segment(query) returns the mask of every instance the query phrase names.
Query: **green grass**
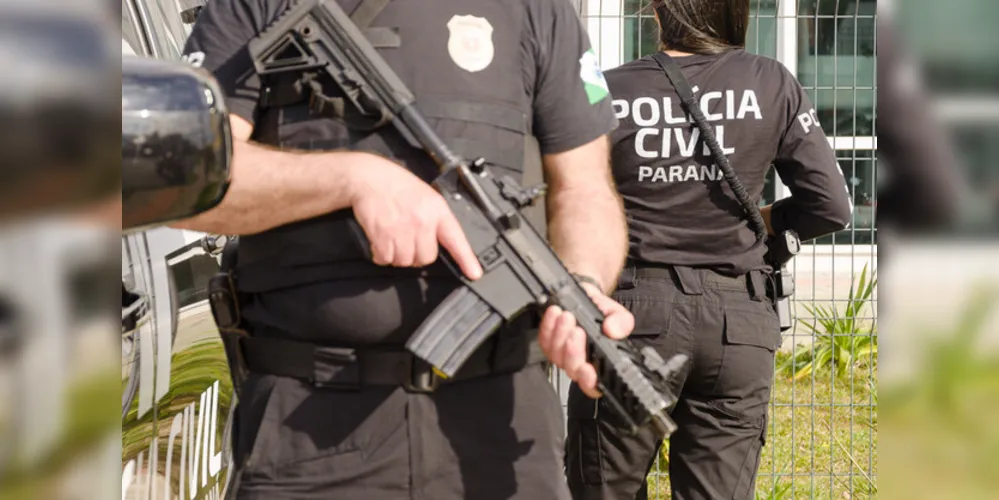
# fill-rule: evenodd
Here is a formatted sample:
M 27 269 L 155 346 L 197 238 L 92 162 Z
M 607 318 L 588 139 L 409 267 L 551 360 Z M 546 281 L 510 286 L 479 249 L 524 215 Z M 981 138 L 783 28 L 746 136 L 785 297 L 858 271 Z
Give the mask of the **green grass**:
M 866 370 L 852 371 L 853 377 L 834 376 L 830 370 L 817 370 L 805 378 L 793 379 L 778 375 L 771 403 L 767 442 L 762 453 L 756 488 L 756 499 L 812 498 L 872 498 L 876 492 L 877 448 L 877 394 L 871 392 L 870 373 Z M 665 466 L 649 475 L 649 498 L 669 498 L 669 482 Z

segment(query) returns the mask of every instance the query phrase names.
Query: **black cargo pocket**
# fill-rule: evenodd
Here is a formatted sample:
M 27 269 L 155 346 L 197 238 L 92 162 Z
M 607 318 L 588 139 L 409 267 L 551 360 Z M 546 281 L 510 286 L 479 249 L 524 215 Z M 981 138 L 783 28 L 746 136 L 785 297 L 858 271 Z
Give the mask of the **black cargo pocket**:
M 769 306 L 765 304 L 760 304 L 761 310 L 740 309 L 725 309 L 725 343 L 731 345 L 745 345 L 761 347 L 773 352 L 778 349 L 782 340 L 780 332 L 779 320 L 774 312 L 761 309 Z
M 597 401 L 589 398 L 576 389 L 570 392 L 567 411 L 566 475 L 570 485 L 598 485 L 603 483 L 601 441 L 599 433 L 599 423 L 596 417 Z
M 758 429 L 760 419 L 766 414 L 773 380 L 774 368 L 774 356 L 781 339 L 776 314 L 767 312 L 763 303 L 758 310 L 754 310 L 752 305 L 724 309 L 724 335 L 718 377 L 711 392 L 710 405 L 736 419 L 735 426 Z
M 660 299 L 650 298 L 646 296 L 624 293 L 615 295 L 615 299 L 633 314 L 635 321 L 635 326 L 630 337 L 644 337 L 648 338 L 657 337 L 672 330 L 670 324 L 676 305 Z

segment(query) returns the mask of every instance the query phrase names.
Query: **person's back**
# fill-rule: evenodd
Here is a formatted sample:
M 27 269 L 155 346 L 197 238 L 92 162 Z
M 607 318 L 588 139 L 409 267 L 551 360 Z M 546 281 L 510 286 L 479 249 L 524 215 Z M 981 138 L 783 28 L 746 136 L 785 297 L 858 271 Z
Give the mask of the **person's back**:
M 756 237 L 746 215 L 689 116 L 685 114 L 673 86 L 650 55 L 605 72 L 619 126 L 612 134 L 615 179 L 629 217 L 630 259 L 637 263 L 670 264 L 713 269 L 733 276 L 764 267 L 765 246 Z M 799 189 L 820 192 L 844 182 L 833 169 L 803 169 L 799 166 L 835 163 L 816 117 L 799 83 L 780 62 L 739 49 L 717 54 L 697 54 L 674 58 L 693 88 L 700 107 L 737 176 L 752 199 L 760 200 L 770 165 L 775 164 L 781 179 Z M 826 224 L 809 224 L 801 236 L 804 240 L 826 232 L 840 222 L 842 205 L 815 203 L 814 217 L 829 219 Z
M 767 257 L 769 238 L 795 231 L 803 241 L 844 228 L 852 212 L 845 181 L 807 95 L 795 79 L 779 62 L 744 52 L 749 0 L 656 0 L 652 2 L 660 28 L 661 52 L 605 72 L 619 126 L 611 135 L 613 175 L 622 198 L 629 226 L 629 260 L 620 277 L 613 297 L 633 312 L 637 324 L 631 341 L 654 349 L 665 359 L 684 353 L 691 360 L 672 388 L 680 396 L 671 414 L 679 429 L 670 437 L 670 485 L 673 499 L 712 498 L 751 499 L 763 439 L 773 376 L 774 353 L 781 341 L 776 277 Z M 662 441 L 646 430 L 626 436 L 621 423 L 604 404 L 584 398 L 573 385 L 568 400 L 567 477 L 576 500 L 644 498 L 647 472 Z M 719 163 L 728 163 L 748 194 L 749 204 L 759 203 L 771 163 L 792 195 L 766 207 L 746 206 L 737 198 Z M 721 151 L 711 152 L 699 126 L 686 114 L 699 108 Z M 694 107 L 682 106 L 676 87 L 689 86 Z

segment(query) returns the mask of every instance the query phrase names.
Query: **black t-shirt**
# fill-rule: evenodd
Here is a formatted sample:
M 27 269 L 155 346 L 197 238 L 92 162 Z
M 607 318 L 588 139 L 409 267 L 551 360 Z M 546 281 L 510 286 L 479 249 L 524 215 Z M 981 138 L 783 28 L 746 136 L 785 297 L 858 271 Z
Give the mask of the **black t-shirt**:
M 615 180 L 623 197 L 629 225 L 630 258 L 638 262 L 704 267 L 732 275 L 763 267 L 764 244 L 758 243 L 751 225 L 700 136 L 700 132 L 682 110 L 677 94 L 661 68 L 648 56 L 605 72 L 619 126 L 612 134 L 612 160 Z M 771 163 L 790 190 L 793 197 L 775 205 L 772 222 L 775 230 L 794 229 L 805 240 L 844 227 L 852 210 L 844 178 L 810 101 L 796 79 L 777 61 L 736 49 L 720 55 L 694 55 L 674 58 L 693 89 L 698 102 L 736 174 L 754 201 L 759 202 Z
M 533 106 L 532 129 L 542 154 L 554 154 L 580 147 L 611 131 L 616 125 L 604 79 L 579 18 L 569 2 L 562 0 L 509 0 L 505 5 L 477 1 L 459 3 L 460 15 L 475 15 L 490 23 L 490 9 L 519 9 L 517 18 L 527 25 L 503 26 L 502 20 L 492 19 L 492 40 L 520 38 L 518 47 L 498 47 L 494 50 L 518 50 L 521 61 L 522 89 Z M 253 297 L 244 317 L 276 327 L 296 337 L 350 344 L 397 343 L 404 340 L 455 286 L 456 280 L 435 281 L 413 278 L 411 273 L 401 273 L 397 278 L 339 281 L 282 290 Z M 245 45 L 288 7 L 290 0 L 211 0 L 203 10 L 188 41 L 184 58 L 213 72 L 227 94 L 227 104 L 233 113 L 253 123 L 260 94 L 260 80 L 255 75 Z M 442 30 L 446 33 L 456 4 L 451 0 L 408 1 L 389 2 L 379 16 L 393 19 L 404 44 L 426 30 Z M 438 77 L 431 62 L 446 60 L 451 49 L 444 42 L 435 56 L 412 61 L 410 68 L 393 68 L 408 86 L 416 79 L 431 80 Z M 477 71 L 463 76 L 488 86 L 489 71 Z M 341 5 L 348 14 L 356 7 L 358 0 L 344 0 Z M 482 60 L 454 60 L 455 64 L 473 67 Z M 380 26 L 377 16 L 370 26 Z

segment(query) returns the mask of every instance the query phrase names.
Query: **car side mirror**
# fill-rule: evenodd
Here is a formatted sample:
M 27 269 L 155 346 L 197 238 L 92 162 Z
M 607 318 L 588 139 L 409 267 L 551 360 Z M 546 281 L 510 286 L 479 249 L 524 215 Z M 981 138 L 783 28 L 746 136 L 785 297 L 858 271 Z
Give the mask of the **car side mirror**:
M 170 61 L 122 55 L 122 231 L 135 231 L 191 217 L 217 206 L 228 188 L 232 151 L 232 143 L 228 112 L 221 89 L 209 72 L 180 61 Z

